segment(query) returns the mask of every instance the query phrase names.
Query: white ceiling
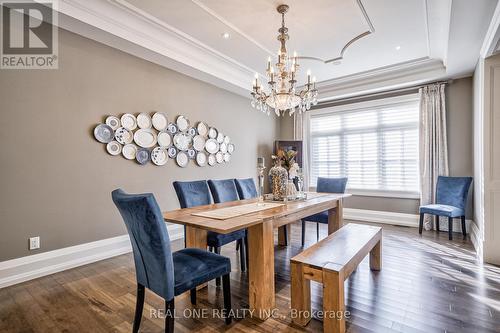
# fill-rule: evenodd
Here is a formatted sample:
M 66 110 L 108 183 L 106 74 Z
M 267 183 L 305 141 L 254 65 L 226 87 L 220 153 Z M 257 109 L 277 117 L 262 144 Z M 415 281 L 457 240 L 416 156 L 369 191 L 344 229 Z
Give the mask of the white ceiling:
M 370 29 L 357 2 L 362 3 L 375 31 L 355 42 L 347 49 L 340 64 L 328 64 L 312 60 L 301 60 L 301 78 L 305 78 L 306 69 L 310 69 L 323 86 L 334 86 L 345 82 L 394 72 L 394 84 L 400 84 L 405 81 L 422 81 L 454 77 L 471 73 L 474 69 L 487 30 L 498 0 L 289 0 L 283 1 L 267 0 L 94 0 L 87 3 L 87 8 L 96 3 L 107 7 L 96 12 L 95 16 L 105 13 L 117 17 L 116 13 L 106 12 L 109 5 L 114 5 L 115 9 L 136 15 L 125 19 L 130 21 L 120 23 L 138 28 L 130 28 L 127 35 L 110 26 L 110 18 L 105 25 L 94 19 L 63 8 L 62 12 L 135 44 L 141 44 L 132 37 L 132 32 L 147 35 L 151 40 L 156 38 L 156 44 L 166 41 L 162 34 L 166 30 L 173 32 L 198 48 L 218 57 L 228 63 L 228 72 L 218 78 L 237 86 L 240 91 L 251 84 L 252 72 L 264 73 L 267 57 L 276 54 L 279 44 L 276 38 L 281 19 L 275 8 L 285 1 L 291 8 L 286 17 L 286 24 L 289 29 L 290 40 L 288 44 L 289 51 L 297 51 L 299 55 L 328 59 L 338 57 L 345 44 L 354 37 Z M 135 17 L 151 22 L 163 30 L 139 31 L 142 27 L 131 22 Z M 188 63 L 189 59 L 170 58 L 198 69 L 202 68 L 203 59 L 196 59 L 200 64 L 196 66 Z M 149 50 L 169 56 L 168 44 L 161 51 L 152 45 Z M 231 69 L 238 78 L 239 82 L 231 82 L 230 76 Z M 209 67 L 205 70 L 201 69 L 206 74 L 217 76 Z M 229 39 L 221 38 L 224 32 L 231 34 Z M 77 0 L 62 0 L 64 8 L 64 2 L 81 2 Z

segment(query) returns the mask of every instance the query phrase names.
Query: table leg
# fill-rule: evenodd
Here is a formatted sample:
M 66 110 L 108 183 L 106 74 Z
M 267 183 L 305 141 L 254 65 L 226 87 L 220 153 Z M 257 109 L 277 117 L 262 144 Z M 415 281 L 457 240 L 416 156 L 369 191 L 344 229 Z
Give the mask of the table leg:
M 287 246 L 289 242 L 290 238 L 290 233 L 291 231 L 289 225 L 285 225 L 278 227 L 278 245 L 283 246 Z
M 252 226 L 248 228 L 248 235 L 249 251 L 247 255 L 249 256 L 249 300 L 250 310 L 253 311 L 252 315 L 262 319 L 266 319 L 270 316 L 275 304 L 274 264 L 274 240 L 273 223 L 269 221 Z
M 343 226 L 343 201 L 342 199 L 338 199 L 337 203 L 337 207 L 333 208 L 328 211 L 328 234 L 332 234 Z
M 207 231 L 202 229 L 186 226 L 186 240 L 185 245 L 186 243 L 186 248 L 198 248 L 206 250 L 207 248 Z M 205 283 L 199 286 L 195 289 L 199 290 L 206 287 L 209 284 Z
M 371 270 L 380 271 L 382 262 L 381 261 L 381 255 L 382 239 L 380 239 L 380 240 L 370 252 L 370 257 L 369 261 Z

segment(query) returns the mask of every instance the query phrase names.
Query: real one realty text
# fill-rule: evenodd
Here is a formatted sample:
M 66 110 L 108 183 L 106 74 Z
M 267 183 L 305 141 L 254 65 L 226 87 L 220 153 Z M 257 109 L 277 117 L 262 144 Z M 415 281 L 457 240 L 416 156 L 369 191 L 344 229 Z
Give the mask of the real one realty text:
M 247 309 L 232 309 L 230 310 L 222 309 L 194 308 L 192 309 L 188 308 L 181 311 L 180 310 L 150 309 L 150 318 L 161 318 L 163 319 L 167 317 L 180 318 L 193 318 L 197 319 L 216 318 L 224 319 L 228 317 L 238 319 L 243 319 L 247 317 L 254 317 L 254 315 L 259 314 L 259 318 L 265 318 L 270 317 L 276 319 L 284 319 L 287 317 L 281 314 L 280 314 L 278 309 L 263 310 Z M 290 316 L 292 319 L 298 317 L 324 319 L 322 318 L 337 319 L 350 319 L 350 311 L 324 311 L 320 310 L 306 311 L 301 311 L 294 309 L 290 309 Z

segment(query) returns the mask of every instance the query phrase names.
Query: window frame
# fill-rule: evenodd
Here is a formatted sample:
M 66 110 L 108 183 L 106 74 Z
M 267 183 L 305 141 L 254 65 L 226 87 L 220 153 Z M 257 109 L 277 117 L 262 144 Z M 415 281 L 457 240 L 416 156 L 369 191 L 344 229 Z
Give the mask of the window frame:
M 356 102 L 317 109 L 305 113 L 303 121 L 304 147 L 306 147 L 305 152 L 309 173 L 312 171 L 312 157 L 310 152 L 312 151 L 312 143 L 310 129 L 311 118 L 317 116 L 339 112 L 344 112 L 367 109 L 374 108 L 380 108 L 384 106 L 388 106 L 400 103 L 419 102 L 419 93 L 413 93 L 392 97 L 383 98 L 360 102 Z M 347 183 L 347 191 L 351 194 L 359 196 L 385 197 L 394 198 L 401 198 L 416 199 L 420 198 L 420 185 L 417 191 L 402 191 L 380 190 L 375 189 L 371 190 L 367 189 L 351 189 Z M 316 191 L 316 184 L 310 184 L 308 188 L 312 191 Z M 417 154 L 417 170 L 419 170 L 420 165 Z M 307 180 L 310 183 L 310 173 Z M 418 152 L 419 147 L 417 147 Z

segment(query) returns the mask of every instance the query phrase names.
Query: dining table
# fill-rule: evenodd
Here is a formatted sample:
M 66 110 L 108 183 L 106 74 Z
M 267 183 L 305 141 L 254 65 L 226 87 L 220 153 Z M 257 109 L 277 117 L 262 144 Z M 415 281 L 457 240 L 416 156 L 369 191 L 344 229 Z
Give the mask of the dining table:
M 289 224 L 323 211 L 328 211 L 328 235 L 343 227 L 343 200 L 351 194 L 339 193 L 327 193 L 307 192 L 304 199 L 272 202 L 255 199 L 240 200 L 180 209 L 164 212 L 163 217 L 166 222 L 184 225 L 186 229 L 186 247 L 207 249 L 207 232 L 211 231 L 223 234 L 227 234 L 238 230 L 247 229 L 248 245 L 247 253 L 249 262 L 248 267 L 249 288 L 248 292 L 249 302 L 249 309 L 252 315 L 264 320 L 271 316 L 275 305 L 275 287 L 274 272 L 275 268 L 274 257 L 274 229 L 278 227 L 278 243 L 282 245 L 287 243 L 285 228 Z

